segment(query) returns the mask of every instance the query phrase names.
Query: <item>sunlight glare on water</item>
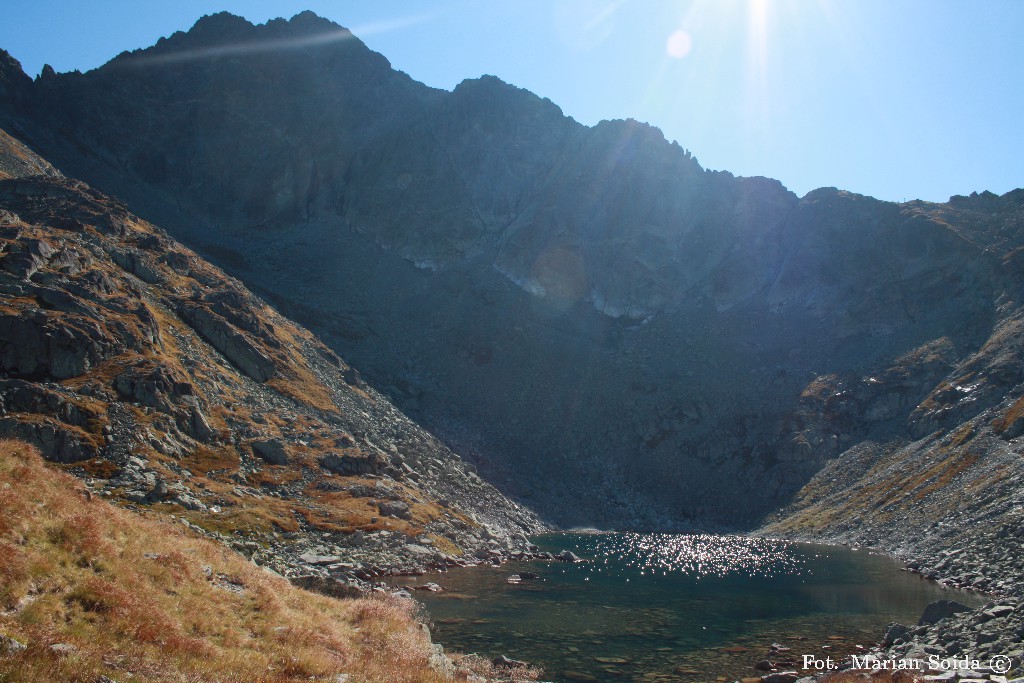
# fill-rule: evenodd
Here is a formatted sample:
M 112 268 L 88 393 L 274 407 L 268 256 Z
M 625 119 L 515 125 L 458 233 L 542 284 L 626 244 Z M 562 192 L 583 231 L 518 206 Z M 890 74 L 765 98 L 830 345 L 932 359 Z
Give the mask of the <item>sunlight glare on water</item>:
M 595 545 L 597 552 L 604 557 L 602 564 L 606 566 L 613 557 L 619 567 L 640 569 L 642 574 L 649 573 L 666 575 L 672 571 L 697 577 L 734 575 L 767 577 L 808 572 L 807 558 L 792 552 L 792 543 L 772 539 L 754 538 L 739 536 L 622 533 L 598 535 Z

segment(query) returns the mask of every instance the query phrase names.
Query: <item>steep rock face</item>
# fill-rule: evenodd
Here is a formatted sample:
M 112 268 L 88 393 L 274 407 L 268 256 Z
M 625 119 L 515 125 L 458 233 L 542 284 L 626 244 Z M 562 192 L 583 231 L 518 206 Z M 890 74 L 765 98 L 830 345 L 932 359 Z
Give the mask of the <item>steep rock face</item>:
M 928 398 L 979 353 L 998 356 L 1010 338 L 1000 331 L 1020 304 L 1021 194 L 955 198 L 948 204 L 891 204 L 825 187 L 799 199 L 775 181 L 705 171 L 689 153 L 644 123 L 613 120 L 588 129 L 563 116 L 556 105 L 490 77 L 466 81 L 450 93 L 428 89 L 391 68 L 344 29 L 308 14 L 255 27 L 229 14 L 203 18 L 194 27 L 87 74 L 49 74 L 31 83 L 9 59 L 4 61 L 0 118 L 64 168 L 116 194 L 219 261 L 293 317 L 309 325 L 407 410 L 478 463 L 485 474 L 562 522 L 627 526 L 749 522 L 787 500 L 832 460 L 862 442 L 897 443 L 971 419 L 1001 401 L 1012 372 L 951 412 L 931 409 L 951 398 Z
M 768 518 L 764 533 L 879 547 L 903 556 L 917 572 L 949 583 L 998 593 L 1020 595 L 1024 570 L 1020 514 L 1024 503 L 1024 442 L 1024 316 L 1019 304 L 1024 296 L 1020 269 L 1014 266 L 1024 217 L 1024 205 L 1017 190 L 1011 201 L 983 198 L 954 198 L 950 205 L 917 207 L 922 211 L 945 216 L 958 204 L 988 205 L 962 229 L 988 241 L 1001 273 L 996 328 L 980 348 L 958 360 L 945 339 L 901 358 L 886 373 L 841 384 L 836 377 L 820 392 L 819 411 L 805 423 L 816 429 L 873 436 L 866 428 L 874 419 L 897 420 L 903 427 L 897 439 L 848 438 L 832 460 L 800 490 L 793 501 Z M 998 230 L 977 232 L 978 225 L 998 225 Z
M 356 581 L 357 560 L 408 568 L 428 562 L 442 564 L 483 546 L 502 549 L 525 546 L 524 533 L 542 528 L 534 516 L 480 480 L 470 467 L 364 383 L 357 373 L 307 331 L 286 319 L 234 281 L 105 194 L 60 175 L 13 138 L 0 133 L 0 168 L 21 170 L 22 175 L 0 179 L 0 435 L 34 443 L 48 460 L 68 464 L 98 492 L 120 502 L 153 506 L 211 534 L 223 536 L 260 561 L 290 575 L 328 576 L 328 568 L 308 566 L 301 558 L 316 548 L 336 548 L 350 563 L 333 574 Z M 361 495 L 369 486 L 410 512 L 400 518 L 383 516 L 374 497 Z

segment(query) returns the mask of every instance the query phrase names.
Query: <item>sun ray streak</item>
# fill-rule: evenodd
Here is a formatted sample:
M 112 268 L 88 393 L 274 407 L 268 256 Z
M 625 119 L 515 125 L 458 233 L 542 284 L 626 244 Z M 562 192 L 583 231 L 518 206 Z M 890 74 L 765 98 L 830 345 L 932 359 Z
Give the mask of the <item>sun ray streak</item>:
M 755 134 L 762 132 L 769 123 L 770 116 L 768 86 L 768 0 L 748 0 L 747 112 L 748 133 Z

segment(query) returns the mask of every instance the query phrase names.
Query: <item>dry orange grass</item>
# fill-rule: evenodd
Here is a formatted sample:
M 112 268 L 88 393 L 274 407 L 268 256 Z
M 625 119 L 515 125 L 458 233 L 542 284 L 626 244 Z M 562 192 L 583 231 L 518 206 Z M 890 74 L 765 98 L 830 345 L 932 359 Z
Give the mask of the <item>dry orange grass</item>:
M 1007 410 L 1002 417 L 997 419 L 993 424 L 997 432 L 1003 432 L 1011 427 L 1020 420 L 1024 418 L 1024 396 L 1014 402 Z
M 387 598 L 338 600 L 300 590 L 210 540 L 194 537 L 173 523 L 142 517 L 87 496 L 80 482 L 69 475 L 48 468 L 32 447 L 14 441 L 0 441 L 0 633 L 30 645 L 22 654 L 0 656 L 0 682 L 94 682 L 103 674 L 115 680 L 213 682 L 333 681 L 335 674 L 348 673 L 352 683 L 437 683 L 448 679 L 429 668 L 430 638 L 413 617 L 414 603 Z M 70 654 L 57 654 L 48 647 L 61 642 L 77 648 Z

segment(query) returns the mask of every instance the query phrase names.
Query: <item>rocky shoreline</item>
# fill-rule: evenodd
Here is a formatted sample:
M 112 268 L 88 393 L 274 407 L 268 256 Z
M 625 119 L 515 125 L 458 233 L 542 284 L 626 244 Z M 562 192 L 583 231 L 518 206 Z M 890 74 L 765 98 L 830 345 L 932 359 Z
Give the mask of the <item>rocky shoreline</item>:
M 837 670 L 881 671 L 910 670 L 921 674 L 925 680 L 950 683 L 982 681 L 1019 683 L 1024 673 L 1024 601 L 1020 596 L 1022 587 L 1013 575 L 1022 559 L 1006 549 L 993 548 L 992 540 L 1006 539 L 1008 526 L 1003 526 L 999 531 L 978 534 L 972 547 L 949 548 L 928 552 L 919 546 L 914 548 L 912 560 L 904 554 L 886 551 L 880 542 L 868 542 L 863 545 L 904 561 L 906 570 L 945 587 L 972 590 L 988 595 L 992 600 L 975 610 L 952 600 L 942 600 L 928 606 L 917 624 L 908 625 L 891 623 L 880 637 L 877 645 L 851 659 L 837 663 Z M 761 683 L 789 683 L 827 678 L 830 671 L 802 677 L 796 671 L 779 671 L 760 677 Z M 840 534 L 826 539 L 802 536 L 789 540 L 851 546 Z M 996 561 L 981 567 L 976 559 L 994 555 Z M 1006 669 L 991 664 L 1000 660 L 1006 664 Z
M 373 592 L 406 593 L 386 582 L 388 578 L 404 576 L 422 576 L 432 572 L 444 572 L 453 568 L 484 566 L 497 567 L 509 562 L 528 562 L 532 561 L 577 563 L 587 561 L 566 550 L 556 553 L 543 551 L 523 534 L 513 536 L 484 523 L 481 533 L 463 539 L 472 549 L 460 555 L 448 554 L 434 547 L 433 540 L 424 535 L 413 540 L 402 534 L 385 530 L 368 533 L 359 532 L 328 534 L 311 531 L 278 533 L 257 541 L 205 529 L 172 513 L 171 519 L 176 520 L 196 533 L 224 544 L 247 558 L 254 564 L 290 580 L 293 584 L 317 592 L 338 597 L 357 596 Z M 145 508 L 129 504 L 125 508 L 148 515 Z

